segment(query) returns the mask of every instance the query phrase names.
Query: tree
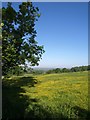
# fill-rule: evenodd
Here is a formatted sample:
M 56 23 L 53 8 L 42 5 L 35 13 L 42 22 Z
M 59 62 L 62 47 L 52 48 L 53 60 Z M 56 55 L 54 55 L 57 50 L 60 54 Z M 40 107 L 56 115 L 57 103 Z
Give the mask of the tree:
M 56 68 L 54 71 L 56 72 L 54 73 L 60 73 L 61 71 L 61 69 L 60 68 Z
M 82 71 L 87 71 L 88 70 L 88 66 L 82 66 Z
M 35 39 L 37 33 L 34 27 L 35 27 L 35 23 L 38 19 L 40 16 L 38 7 L 34 7 L 32 3 L 30 2 L 23 2 L 23 3 L 19 5 L 19 11 L 17 11 L 12 7 L 11 3 L 8 3 L 6 8 L 3 7 L 2 10 L 2 25 L 3 23 L 2 30 L 2 73 L 3 75 L 7 74 L 8 70 L 12 69 L 14 66 L 24 65 L 26 64 L 26 61 L 30 63 L 31 65 L 32 66 L 40 64 L 38 63 L 42 57 L 42 55 L 44 52 L 43 46 L 39 46 L 37 41 Z
M 90 71 L 90 65 L 88 65 L 87 70 Z
M 78 72 L 79 71 L 79 67 L 73 67 L 69 70 L 72 72 Z
M 63 67 L 62 72 L 69 72 L 69 69 L 65 68 L 64 69 Z
M 15 68 L 14 66 L 12 70 L 11 68 L 11 70 L 7 72 L 7 77 L 10 77 L 12 75 L 22 75 L 24 72 L 23 68 L 21 67 L 23 66 L 15 66 Z

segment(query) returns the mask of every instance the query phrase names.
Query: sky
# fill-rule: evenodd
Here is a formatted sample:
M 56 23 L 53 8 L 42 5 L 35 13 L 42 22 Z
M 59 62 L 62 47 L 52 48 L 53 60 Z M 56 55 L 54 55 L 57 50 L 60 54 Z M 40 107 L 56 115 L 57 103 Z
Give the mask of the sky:
M 88 65 L 88 3 L 86 2 L 44 2 L 34 2 L 33 5 L 39 8 L 41 15 L 37 22 L 36 23 L 35 28 L 37 32 L 37 35 L 36 40 L 37 40 L 39 45 L 44 45 L 44 48 L 45 52 L 42 56 L 42 58 L 40 62 L 38 67 L 45 68 L 49 67 L 50 68 L 58 68 L 67 67 L 67 68 L 75 66 Z M 18 10 L 18 4 L 20 3 L 13 3 L 13 7 L 17 10 Z M 6 6 L 6 3 L 3 3 L 3 6 Z

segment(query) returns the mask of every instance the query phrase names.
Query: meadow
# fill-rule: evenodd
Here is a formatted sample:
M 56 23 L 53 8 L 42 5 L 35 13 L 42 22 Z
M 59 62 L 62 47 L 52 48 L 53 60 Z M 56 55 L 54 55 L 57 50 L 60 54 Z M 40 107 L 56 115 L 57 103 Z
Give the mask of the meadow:
M 82 72 L 63 73 L 59 74 L 46 74 L 38 75 L 26 74 L 22 76 L 13 76 L 9 78 L 5 78 L 1 81 L 3 81 L 3 87 L 2 85 L 3 91 L 3 106 L 2 104 L 3 112 L 3 120 L 7 120 L 11 119 L 15 120 L 20 119 L 28 119 L 33 120 L 31 119 L 40 120 L 49 120 L 47 119 L 56 120 L 87 120 L 89 116 L 88 105 L 88 72 L 86 71 Z

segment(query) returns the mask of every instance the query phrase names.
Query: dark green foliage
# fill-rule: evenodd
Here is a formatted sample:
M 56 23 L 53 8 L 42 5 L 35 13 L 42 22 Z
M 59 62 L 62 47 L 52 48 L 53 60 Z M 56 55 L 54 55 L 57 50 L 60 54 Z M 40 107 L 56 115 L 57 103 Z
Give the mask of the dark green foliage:
M 87 69 L 88 69 L 89 72 L 90 70 L 90 66 L 89 64 Z
M 24 68 L 20 66 L 15 66 L 7 72 L 7 77 L 11 77 L 13 75 L 17 75 L 17 76 L 21 75 L 25 73 Z
M 62 72 L 69 72 L 70 70 L 66 68 L 64 68 L 63 67 Z
M 54 68 L 53 70 L 48 70 L 46 73 L 48 74 L 55 73 L 55 72 Z
M 55 71 L 55 73 L 61 72 L 61 69 L 57 68 L 53 71 Z
M 39 10 L 36 6 L 36 9 L 31 2 L 24 2 L 20 5 L 19 6 L 19 11 L 16 11 L 13 7 L 12 9 L 11 3 L 8 3 L 7 7 L 6 8 L 2 8 L 2 23 L 4 24 L 2 28 L 2 62 L 2 71 L 3 75 L 7 74 L 7 72 L 15 66 L 16 66 L 27 63 L 26 62 L 26 61 L 30 62 L 32 66 L 37 65 L 38 65 L 43 53 L 44 53 L 43 46 L 38 46 L 38 44 L 36 40 L 35 39 L 37 33 L 35 29 L 34 30 L 35 24 L 35 23 L 38 19 L 40 17 Z
M 79 68 L 77 67 L 72 67 L 71 70 L 73 72 L 78 72 L 79 70 Z
M 39 74 L 43 74 L 45 72 L 42 70 L 33 70 L 33 74 L 38 75 Z
M 54 73 L 60 73 L 69 72 L 70 70 L 66 68 L 60 69 L 62 68 L 57 68 L 55 69 L 49 70 L 46 72 L 47 74 Z
M 88 66 L 82 66 L 78 67 L 73 67 L 69 70 L 72 72 L 85 71 L 89 70 L 88 69 Z
M 90 65 L 86 66 L 73 67 L 70 69 L 64 68 L 60 69 L 62 68 L 58 68 L 50 70 L 49 69 L 46 73 L 48 74 L 53 73 L 60 73 L 73 72 L 85 71 L 90 70 Z

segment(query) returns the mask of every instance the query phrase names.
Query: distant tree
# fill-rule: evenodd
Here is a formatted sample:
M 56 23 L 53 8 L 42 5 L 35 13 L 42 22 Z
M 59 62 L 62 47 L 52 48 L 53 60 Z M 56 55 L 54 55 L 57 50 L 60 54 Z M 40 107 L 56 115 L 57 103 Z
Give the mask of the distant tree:
M 2 30 L 2 71 L 3 75 L 7 74 L 7 72 L 15 66 L 20 66 L 18 65 L 24 64 L 25 66 L 26 61 L 31 63 L 32 66 L 37 65 L 38 65 L 43 53 L 44 53 L 43 46 L 39 46 L 36 40 L 35 39 L 37 33 L 34 27 L 35 27 L 35 23 L 38 19 L 40 16 L 39 10 L 38 7 L 34 7 L 32 3 L 30 2 L 24 2 L 20 5 L 19 6 L 19 11 L 16 11 L 11 5 L 11 3 L 8 3 L 7 7 L 5 9 L 3 6 L 2 11 L 2 25 L 3 23 Z
M 60 68 L 56 68 L 54 71 L 56 72 L 54 73 L 60 73 L 61 71 L 61 69 Z
M 49 70 L 45 73 L 50 74 L 55 72 L 53 70 Z
M 75 71 L 76 72 L 80 71 L 79 68 L 80 67 L 74 67 Z
M 43 74 L 45 72 L 42 70 L 33 70 L 33 74 Z
M 90 66 L 89 64 L 87 69 L 88 69 L 89 72 L 90 70 Z
M 50 70 L 49 69 L 46 73 L 48 74 L 55 73 L 61 73 L 70 72 L 74 72 L 85 71 L 90 70 L 90 64 L 89 66 L 85 66 L 73 67 L 71 69 L 65 68 L 61 68 L 63 69 L 58 68 Z
M 65 68 L 64 69 L 63 67 L 62 72 L 69 72 L 69 69 Z
M 72 72 L 75 72 L 75 69 L 73 67 L 69 70 Z
M 84 71 L 84 66 L 80 66 L 78 67 L 79 71 Z
M 78 72 L 79 71 L 79 67 L 73 67 L 69 70 L 72 72 Z
M 89 70 L 88 69 L 88 66 L 82 66 L 82 70 L 85 71 Z
M 81 66 L 77 67 L 73 67 L 69 70 L 72 72 L 85 71 L 89 70 L 88 69 L 88 66 Z

